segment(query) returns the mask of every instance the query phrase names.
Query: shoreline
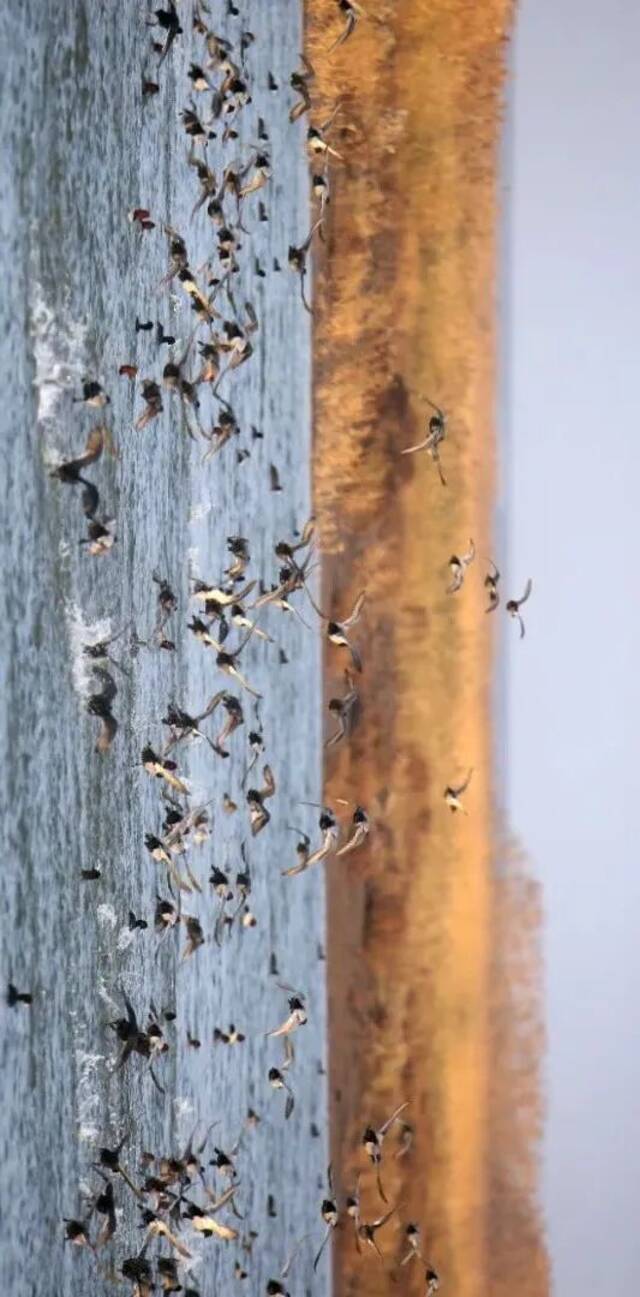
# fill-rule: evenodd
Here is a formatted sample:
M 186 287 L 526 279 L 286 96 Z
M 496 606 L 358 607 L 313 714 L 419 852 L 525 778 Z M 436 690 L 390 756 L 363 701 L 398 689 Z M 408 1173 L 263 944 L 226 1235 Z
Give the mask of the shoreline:
M 364 1125 L 381 1123 L 405 1099 L 416 1131 L 413 1148 L 404 1159 L 385 1158 L 385 1183 L 390 1203 L 402 1202 L 402 1219 L 422 1222 L 425 1251 L 450 1291 L 469 1297 L 495 1291 L 493 1136 L 497 1129 L 492 1077 L 498 960 L 493 945 L 503 907 L 496 888 L 491 703 L 494 627 L 484 618 L 483 556 L 491 556 L 495 483 L 497 196 L 504 53 L 512 12 L 511 0 L 494 0 L 475 11 L 461 0 L 417 1 L 407 15 L 388 2 L 329 57 L 327 48 L 340 29 L 310 0 L 307 5 L 307 54 L 316 70 L 314 121 L 324 121 L 341 101 L 330 142 L 345 160 L 333 164 L 325 246 L 316 254 L 314 495 L 324 554 L 324 607 L 339 620 L 366 586 L 368 607 L 353 636 L 363 653 L 362 715 L 355 733 L 326 762 L 325 797 L 363 803 L 373 818 L 373 833 L 359 853 L 328 866 L 328 946 L 332 1157 L 343 1193 L 352 1191 Z M 335 1239 L 334 1280 L 336 1294 L 389 1292 L 388 1275 L 375 1256 L 357 1257 L 350 1229 Z M 401 449 L 421 439 L 428 396 L 450 412 L 449 434 L 441 450 L 446 489 L 427 455 L 404 458 Z M 448 556 L 466 547 L 472 535 L 480 556 L 459 596 L 446 596 Z M 465 801 L 470 815 L 450 817 L 441 789 L 471 766 L 475 773 Z M 337 691 L 344 661 L 330 645 L 325 657 L 326 697 Z M 369 1173 L 362 1178 L 364 1220 L 381 1207 Z M 400 1226 L 389 1224 L 379 1241 L 391 1260 L 402 1246 Z M 424 1292 L 422 1266 L 403 1271 L 409 1292 Z

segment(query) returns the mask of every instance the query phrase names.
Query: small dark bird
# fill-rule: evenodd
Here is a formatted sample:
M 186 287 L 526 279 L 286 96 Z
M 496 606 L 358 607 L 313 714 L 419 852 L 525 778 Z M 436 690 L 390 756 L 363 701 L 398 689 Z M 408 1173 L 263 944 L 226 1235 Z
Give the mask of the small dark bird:
M 141 392 L 146 408 L 136 421 L 134 427 L 136 431 L 141 431 L 151 422 L 162 413 L 163 407 L 161 393 L 159 386 L 154 380 L 147 379 L 142 382 Z
M 467 813 L 464 808 L 460 799 L 462 795 L 468 787 L 474 770 L 470 768 L 465 781 L 461 784 L 456 786 L 447 786 L 444 791 L 444 800 L 454 814 L 460 810 L 465 814 Z
M 92 520 L 89 524 L 87 529 L 88 533 L 87 538 L 80 540 L 79 545 L 87 547 L 87 552 L 92 556 L 103 556 L 109 553 L 116 542 L 117 538 L 113 529 L 115 525 L 115 519 L 105 519 L 105 521 Z M 91 495 L 85 508 L 88 517 L 93 516 L 86 510 L 93 507 L 95 497 Z
M 9 1007 L 13 1008 L 20 1004 L 31 1006 L 33 998 L 31 993 L 18 991 L 14 984 L 9 982 L 6 997 L 6 1001 Z
M 300 59 L 303 66 L 303 71 L 294 71 L 290 78 L 290 86 L 299 97 L 298 101 L 291 108 L 289 114 L 289 121 L 293 123 L 301 117 L 311 109 L 311 103 L 310 86 L 315 78 L 314 69 L 302 53 Z
M 256 836 L 269 823 L 271 816 L 264 806 L 264 802 L 275 794 L 276 788 L 275 778 L 269 765 L 265 765 L 263 769 L 264 786 L 260 789 L 249 789 L 246 795 L 246 799 L 249 809 L 249 816 L 252 836 Z
M 432 1266 L 427 1266 L 425 1277 L 426 1286 L 425 1291 L 425 1297 L 434 1297 L 434 1294 L 438 1291 L 440 1283 L 439 1275 Z
M 135 913 L 130 909 L 128 916 L 128 926 L 130 931 L 141 930 L 145 930 L 149 927 L 147 921 L 141 918 L 136 917 Z
M 345 736 L 349 736 L 359 711 L 359 695 L 354 685 L 353 678 L 348 671 L 345 671 L 345 682 L 348 690 L 342 698 L 335 697 L 329 700 L 328 709 L 337 722 L 339 729 L 325 742 L 325 747 L 329 748 L 337 745 Z
M 110 403 L 110 398 L 104 391 L 100 383 L 94 380 L 85 380 L 82 385 L 82 397 L 73 397 L 74 403 L 82 403 L 94 408 L 101 408 Z
M 100 693 L 94 693 L 87 699 L 87 710 L 90 714 L 98 717 L 102 722 L 100 734 L 95 746 L 96 751 L 103 754 L 109 750 L 118 728 L 118 724 L 112 713 L 111 708 L 114 699 L 117 693 L 117 687 L 113 678 L 106 669 L 95 667 L 94 672 L 95 678 L 103 685 Z
M 94 1200 L 92 1210 L 105 1218 L 96 1242 L 96 1249 L 100 1249 L 108 1243 L 115 1233 L 117 1223 L 113 1183 L 100 1173 L 106 1187 L 99 1192 Z
M 411 1221 L 405 1228 L 405 1236 L 409 1249 L 400 1262 L 401 1267 L 407 1265 L 412 1259 L 416 1258 L 423 1260 L 422 1254 L 420 1248 L 420 1231 L 418 1226 Z
M 64 1218 L 65 1230 L 65 1242 L 69 1242 L 78 1247 L 85 1246 L 95 1252 L 95 1247 L 89 1237 L 86 1226 L 83 1222 L 76 1219 L 70 1219 Z
M 291 270 L 298 274 L 300 278 L 300 289 L 302 302 L 307 312 L 313 314 L 312 308 L 306 298 L 304 287 L 307 257 L 314 234 L 319 227 L 321 222 L 317 220 L 312 227 L 306 240 L 300 246 L 289 245 L 288 254 L 288 264 Z
M 269 1083 L 273 1089 L 284 1089 L 287 1093 L 287 1097 L 285 1105 L 285 1120 L 288 1120 L 294 1110 L 295 1102 L 293 1093 L 286 1081 L 281 1070 L 275 1067 L 270 1067 L 268 1074 L 268 1079 Z
M 170 347 L 174 345 L 176 341 L 175 336 L 164 333 L 164 328 L 161 322 L 156 322 L 156 344 L 159 346 L 166 345 Z
M 498 588 L 498 584 L 500 580 L 500 573 L 495 564 L 491 562 L 492 571 L 485 576 L 484 582 L 484 586 L 487 591 L 489 601 L 489 605 L 484 611 L 488 613 L 496 609 L 500 602 L 500 597 Z
M 213 1034 L 214 1041 L 229 1045 L 233 1045 L 244 1042 L 246 1038 L 245 1034 L 237 1030 L 234 1024 L 229 1024 L 228 1032 L 225 1032 L 216 1027 Z
M 180 24 L 176 7 L 174 0 L 170 0 L 168 9 L 154 11 L 151 19 L 147 19 L 148 25 L 152 25 L 155 17 L 155 25 L 160 26 L 166 33 L 166 39 L 164 47 L 160 47 L 160 56 L 158 66 L 161 66 L 168 54 L 176 38 L 184 32 Z
M 149 320 L 150 321 L 143 322 L 136 316 L 135 323 L 135 330 L 136 334 L 142 331 L 144 332 L 148 332 L 152 331 L 154 326 L 153 321 Z

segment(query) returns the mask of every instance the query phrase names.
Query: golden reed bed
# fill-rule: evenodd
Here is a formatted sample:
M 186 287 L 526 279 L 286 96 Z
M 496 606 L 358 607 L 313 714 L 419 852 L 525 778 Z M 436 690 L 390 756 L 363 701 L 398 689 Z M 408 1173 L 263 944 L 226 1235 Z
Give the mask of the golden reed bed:
M 358 1143 L 365 1122 L 380 1122 L 407 1098 L 416 1139 L 407 1157 L 395 1159 L 396 1133 L 385 1146 L 385 1183 L 390 1203 L 402 1202 L 400 1216 L 421 1222 L 427 1253 L 442 1276 L 443 1291 L 459 1297 L 541 1297 L 549 1283 L 535 1204 L 539 1034 L 535 1008 L 538 896 L 516 868 L 499 887 L 495 882 L 496 837 L 492 811 L 490 697 L 493 619 L 485 618 L 480 561 L 459 596 L 445 596 L 447 558 L 474 538 L 480 555 L 490 555 L 495 447 L 497 164 L 505 45 L 512 16 L 512 0 L 371 0 L 354 36 L 331 55 L 327 51 L 341 24 L 330 0 L 307 0 L 307 54 L 316 69 L 314 121 L 323 122 L 339 97 L 341 109 L 329 139 L 345 160 L 332 166 L 326 242 L 315 255 L 315 498 L 324 555 L 325 603 L 336 617 L 345 616 L 361 587 L 368 589 L 367 611 L 354 636 L 363 651 L 362 717 L 352 740 L 327 756 L 326 798 L 359 800 L 373 815 L 375 830 L 362 852 L 329 866 L 329 961 L 334 1168 L 342 1191 L 349 1191 L 364 1157 Z M 358 1257 L 350 1227 L 335 1236 L 335 1290 L 339 1297 L 400 1291 L 372 1251 Z M 429 411 L 423 398 L 428 395 L 452 414 L 442 454 L 446 489 L 428 456 L 401 457 L 400 450 L 420 439 Z M 469 816 L 452 816 L 442 800 L 442 789 L 470 766 L 476 770 L 466 798 Z M 503 977 L 506 964 L 528 983 L 526 1049 L 513 1047 L 522 1016 Z M 330 647 L 327 657 L 327 694 L 341 692 L 342 653 Z M 403 1293 L 424 1293 L 424 1269 L 414 1263 L 401 1271 Z M 393 1220 L 378 1237 L 390 1260 L 401 1253 L 399 1226 Z M 380 1212 L 370 1173 L 361 1185 L 365 1220 Z

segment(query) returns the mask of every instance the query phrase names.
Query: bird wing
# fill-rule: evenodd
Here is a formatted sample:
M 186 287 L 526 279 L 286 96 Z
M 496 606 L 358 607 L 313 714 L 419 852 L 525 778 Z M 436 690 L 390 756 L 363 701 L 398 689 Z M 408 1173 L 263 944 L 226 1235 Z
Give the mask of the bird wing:
M 431 454 L 434 462 L 436 463 L 441 483 L 443 486 L 447 486 L 447 480 L 444 474 L 438 452 L 436 446 L 434 445 L 431 450 Z
M 522 606 L 528 599 L 532 591 L 532 587 L 533 583 L 531 578 L 529 578 L 526 584 L 525 590 L 523 595 L 517 602 L 518 607 Z
M 308 546 L 315 532 L 316 522 L 313 514 L 307 521 L 304 526 L 299 540 L 292 548 L 293 552 Z
M 234 665 L 230 669 L 230 674 L 236 678 L 243 688 L 244 688 L 255 698 L 259 699 L 263 696 L 251 686 L 239 670 Z
M 292 1013 L 279 1027 L 268 1032 L 265 1035 L 273 1038 L 285 1036 L 295 1028 L 297 1024 L 297 1020 Z
M 322 845 L 308 857 L 305 867 L 309 867 L 325 858 L 334 851 L 337 844 L 333 835 L 326 834 Z
M 359 846 L 363 841 L 366 836 L 366 830 L 363 825 L 358 825 L 349 839 L 336 853 L 337 858 L 348 854 Z
M 203 1216 L 197 1216 L 192 1218 L 192 1224 L 194 1228 L 200 1232 L 209 1232 L 226 1241 L 233 1241 L 238 1238 L 238 1231 L 232 1227 L 218 1223 L 211 1215 Z
M 357 15 L 354 13 L 350 13 L 347 18 L 344 30 L 328 49 L 329 54 L 344 43 L 354 31 L 357 21 Z
M 394 1111 L 390 1117 L 377 1132 L 379 1139 L 383 1139 L 387 1132 L 398 1117 L 408 1106 L 408 1101 L 405 1101 Z
M 313 1263 L 313 1270 L 316 1271 L 320 1259 L 331 1233 L 332 1227 L 328 1226 L 321 1244 Z
M 208 702 L 203 712 L 196 718 L 199 723 L 213 713 L 224 696 L 225 692 L 224 690 L 219 690 Z
M 267 763 L 263 769 L 264 787 L 260 790 L 259 795 L 260 797 L 265 799 L 273 796 L 276 791 L 276 782 L 271 768 Z
M 289 877 L 298 875 L 305 871 L 309 866 L 309 856 L 295 865 L 285 870 L 281 870 L 281 876 L 285 877 Z
M 366 597 L 366 590 L 362 590 L 358 596 L 349 617 L 340 624 L 346 629 L 347 629 L 353 625 L 359 620 Z
M 74 459 L 66 462 L 62 467 L 69 469 L 79 469 L 97 460 L 102 453 L 104 447 L 105 435 L 105 429 L 101 424 L 92 429 L 88 434 L 84 450 L 81 455 Z
M 466 780 L 459 786 L 450 788 L 455 798 L 458 798 L 468 787 L 472 777 L 473 772 L 473 768 L 470 768 Z
M 346 643 L 349 650 L 354 667 L 358 672 L 362 672 L 362 660 L 359 651 L 349 642 Z
M 87 480 L 78 478 L 82 481 L 83 487 L 81 499 L 83 513 L 88 519 L 93 520 L 98 510 L 100 502 L 100 495 L 95 485 Z
M 212 1215 L 223 1208 L 234 1196 L 241 1182 L 237 1181 L 227 1189 L 226 1189 L 220 1197 L 216 1199 L 211 1189 L 207 1188 L 205 1190 L 207 1196 L 210 1200 L 209 1214 Z
M 117 686 L 115 681 L 109 672 L 104 667 L 95 667 L 94 674 L 100 681 L 102 685 L 102 689 L 99 695 L 100 701 L 109 707 L 117 695 Z
M 390 1218 L 395 1212 L 397 1208 L 397 1203 L 386 1213 L 380 1218 L 371 1223 L 371 1229 L 376 1230 L 382 1227 Z
M 401 452 L 401 454 L 406 455 L 428 448 L 430 438 L 428 436 L 420 442 L 408 448 L 404 448 Z
M 101 754 L 107 752 L 112 743 L 118 728 L 118 724 L 115 718 L 110 714 L 101 718 L 102 723 L 100 733 L 96 745 L 96 750 Z
M 338 716 L 338 722 L 339 728 L 325 743 L 325 747 L 327 748 L 335 746 L 346 735 L 346 728 L 345 721 L 343 716 Z
M 171 771 L 167 770 L 158 762 L 157 772 L 169 785 L 182 795 L 188 795 L 188 790 L 186 784 L 182 781 Z

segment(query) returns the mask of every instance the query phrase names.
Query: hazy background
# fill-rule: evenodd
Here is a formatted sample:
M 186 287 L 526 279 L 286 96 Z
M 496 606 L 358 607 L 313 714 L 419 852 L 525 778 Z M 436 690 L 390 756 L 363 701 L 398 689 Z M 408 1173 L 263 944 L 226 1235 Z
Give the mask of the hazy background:
M 637 570 L 640 461 L 638 406 L 640 283 L 640 181 L 638 167 L 640 104 L 640 8 L 635 0 L 527 0 L 520 4 L 512 56 L 511 118 L 507 139 L 504 313 L 505 329 L 503 492 L 508 500 L 508 569 L 505 596 L 520 595 L 529 574 L 535 579 L 524 643 L 517 642 L 517 626 L 507 625 L 505 765 L 509 817 L 544 885 L 548 1104 L 542 1191 L 556 1292 L 567 1297 L 617 1297 L 638 1292 L 640 1280 L 640 1055 L 638 993 L 640 986 L 640 871 L 637 842 L 640 613 Z

